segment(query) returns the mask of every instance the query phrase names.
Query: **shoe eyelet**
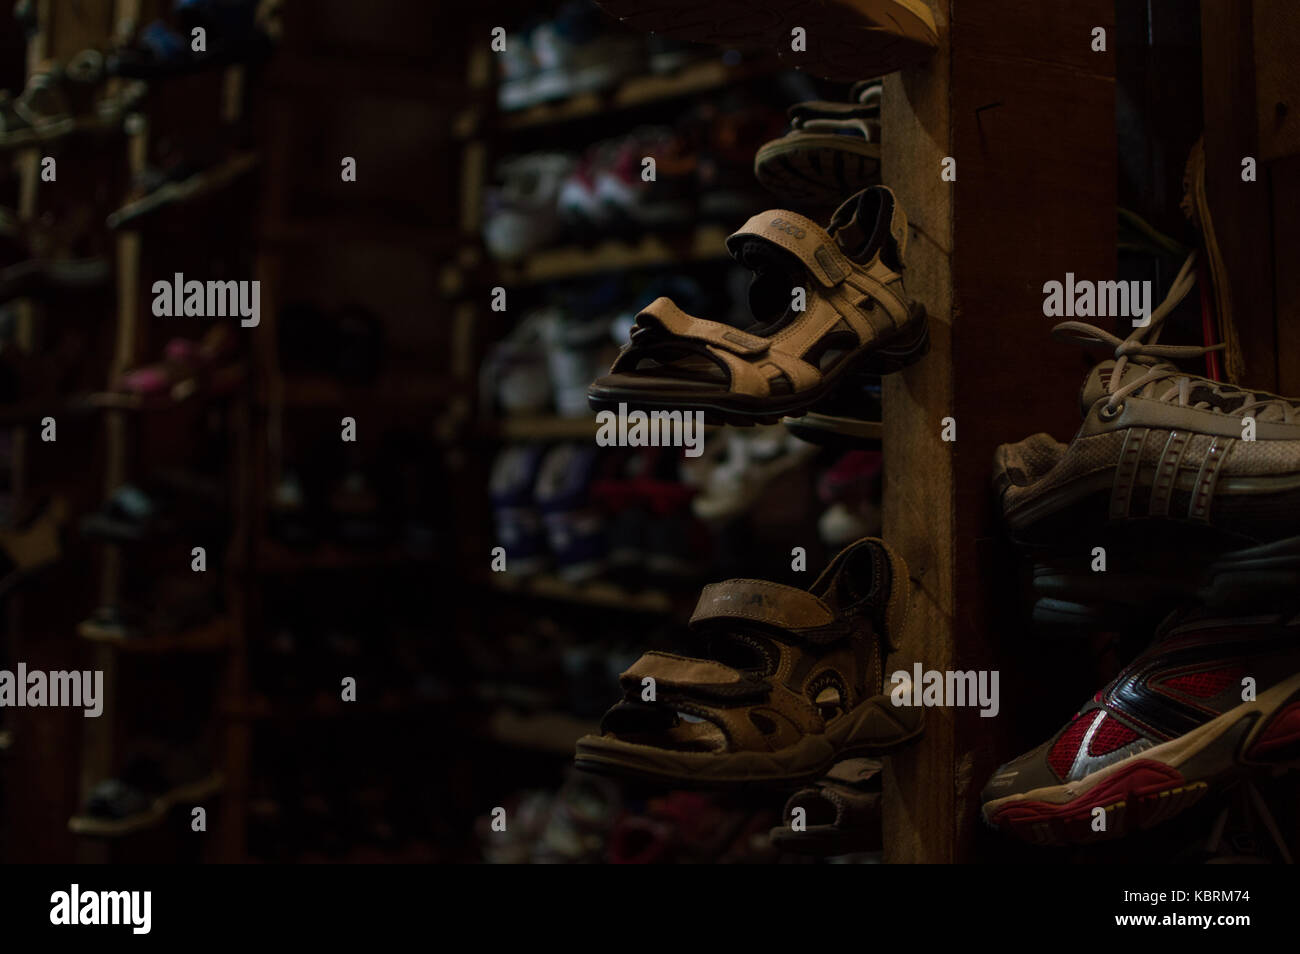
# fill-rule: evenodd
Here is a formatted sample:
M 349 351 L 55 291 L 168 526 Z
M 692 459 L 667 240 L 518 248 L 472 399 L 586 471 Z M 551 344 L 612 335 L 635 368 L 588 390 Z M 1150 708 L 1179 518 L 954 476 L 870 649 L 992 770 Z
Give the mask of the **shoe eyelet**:
M 1098 412 L 1098 416 L 1101 420 L 1109 422 L 1114 420 L 1125 410 L 1125 403 L 1122 402 L 1112 408 L 1109 404 L 1103 405 Z

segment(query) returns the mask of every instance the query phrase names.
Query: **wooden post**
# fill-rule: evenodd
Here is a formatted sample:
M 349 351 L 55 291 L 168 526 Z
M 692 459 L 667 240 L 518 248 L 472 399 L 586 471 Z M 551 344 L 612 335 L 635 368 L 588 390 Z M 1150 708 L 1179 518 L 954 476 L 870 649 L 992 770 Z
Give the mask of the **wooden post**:
M 943 47 L 929 64 L 885 78 L 883 180 L 896 190 L 913 224 L 906 271 L 907 291 L 925 304 L 931 319 L 932 352 L 917 365 L 888 380 L 885 389 L 885 536 L 908 559 L 913 578 L 912 624 L 890 669 L 999 669 L 1018 649 L 1010 639 L 1011 615 L 997 599 L 1015 570 L 997 544 L 997 520 L 990 503 L 989 476 L 994 447 L 1044 430 L 1066 439 L 1078 425 L 1077 390 L 1084 368 L 1077 350 L 1052 342 L 1042 308 L 1042 285 L 1067 273 L 1114 279 L 1116 264 L 1113 3 L 1100 0 L 1046 5 L 1028 0 L 931 0 Z M 886 781 L 885 818 L 886 860 L 898 862 L 969 861 L 976 837 L 979 789 L 998 762 L 1015 754 L 1006 743 L 1018 713 L 1006 686 L 999 718 L 981 718 L 975 708 L 929 710 L 926 736 L 914 749 L 893 759 Z M 1107 51 L 1092 51 L 1093 28 L 1106 30 Z M 955 420 L 956 441 L 941 441 L 943 418 Z M 941 180 L 942 159 L 955 160 L 956 181 Z

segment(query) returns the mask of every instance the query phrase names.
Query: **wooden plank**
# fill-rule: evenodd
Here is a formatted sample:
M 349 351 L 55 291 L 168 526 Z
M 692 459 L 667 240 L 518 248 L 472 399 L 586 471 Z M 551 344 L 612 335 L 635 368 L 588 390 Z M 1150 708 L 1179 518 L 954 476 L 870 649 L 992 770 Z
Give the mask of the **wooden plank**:
M 1286 395 L 1300 395 L 1300 272 L 1294 265 L 1300 258 L 1300 221 L 1294 211 L 1300 207 L 1300 154 L 1270 163 L 1269 174 L 1272 192 L 1273 244 L 1272 252 L 1276 279 L 1275 298 L 1277 329 L 1278 391 Z
M 1255 61 L 1257 132 L 1260 162 L 1300 154 L 1300 59 L 1295 54 L 1300 48 L 1300 7 L 1292 0 L 1254 0 L 1253 34 Z
M 1114 6 L 1110 0 L 1081 0 L 1042 16 L 1043 5 L 1022 0 L 1012 3 L 958 4 L 952 31 L 951 128 L 957 171 L 953 202 L 952 406 L 958 429 L 952 456 L 953 512 L 950 558 L 953 566 L 951 668 L 998 671 L 1008 666 L 1007 643 L 1018 628 L 1014 561 L 999 546 L 1000 522 L 989 502 L 989 469 L 996 446 L 1045 430 L 1064 440 L 1079 426 L 1078 385 L 1091 358 L 1050 338 L 1051 321 L 1042 315 L 1042 284 L 1071 272 L 1098 280 L 1115 279 L 1117 156 L 1115 131 Z M 1014 731 L 1033 720 L 1013 693 L 1002 693 L 1000 718 L 984 718 L 975 706 L 951 710 L 954 749 L 947 777 L 954 782 L 955 861 L 973 859 L 981 788 L 998 764 L 1024 749 Z M 1094 53 L 1090 45 L 1094 26 L 1106 30 L 1108 50 Z M 1017 651 L 1013 671 L 1025 658 Z
M 942 47 L 930 63 L 885 78 L 882 108 L 884 181 L 892 185 L 911 225 L 905 279 L 909 294 L 924 304 L 930 317 L 932 347 L 930 355 L 902 373 L 885 378 L 883 390 L 883 437 L 885 480 L 883 515 L 884 537 L 908 562 L 913 588 L 907 632 L 900 638 L 886 671 L 907 670 L 918 660 L 926 668 L 949 668 L 952 650 L 953 588 L 952 446 L 940 440 L 940 420 L 952 413 L 952 292 L 950 266 L 952 243 L 952 185 L 939 179 L 941 158 L 951 154 L 949 119 L 950 73 L 946 2 L 931 0 Z M 954 745 L 950 713 L 931 709 L 922 742 L 889 759 L 884 780 L 883 818 L 886 862 L 951 862 L 954 843 L 954 793 L 951 785 Z
M 1269 235 L 1271 211 L 1263 169 L 1255 182 L 1242 182 L 1242 158 L 1259 156 L 1259 129 L 1257 120 L 1254 51 L 1253 3 L 1236 0 L 1203 0 L 1201 8 L 1206 175 L 1206 191 L 1216 234 L 1226 266 L 1234 317 L 1242 344 L 1246 381 L 1251 387 L 1274 391 L 1277 387 L 1276 334 L 1272 293 L 1272 261 L 1258 252 Z

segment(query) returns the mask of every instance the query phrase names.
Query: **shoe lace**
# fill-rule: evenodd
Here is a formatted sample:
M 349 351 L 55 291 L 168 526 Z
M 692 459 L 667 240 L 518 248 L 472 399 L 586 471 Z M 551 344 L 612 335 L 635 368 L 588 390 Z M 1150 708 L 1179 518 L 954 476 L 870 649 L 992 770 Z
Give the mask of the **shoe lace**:
M 1291 423 L 1300 418 L 1300 406 L 1284 398 L 1247 390 L 1186 373 L 1170 360 L 1201 357 L 1210 352 L 1225 350 L 1225 343 L 1209 346 L 1160 344 L 1159 339 L 1164 322 L 1195 284 L 1195 250 L 1184 261 L 1164 300 L 1151 314 L 1149 320 L 1124 339 L 1092 324 L 1079 321 L 1065 321 L 1053 326 L 1053 337 L 1090 347 L 1100 346 L 1113 349 L 1115 365 L 1109 377 L 1103 378 L 1103 386 L 1108 394 L 1107 411 L 1115 412 L 1126 397 L 1160 381 L 1170 381 L 1169 387 L 1153 395 L 1157 400 L 1226 414 L 1224 409 L 1205 400 L 1192 401 L 1193 384 L 1222 397 L 1242 400 L 1231 412 L 1237 416 Z M 1129 363 L 1147 368 L 1143 374 L 1123 384 L 1124 372 Z

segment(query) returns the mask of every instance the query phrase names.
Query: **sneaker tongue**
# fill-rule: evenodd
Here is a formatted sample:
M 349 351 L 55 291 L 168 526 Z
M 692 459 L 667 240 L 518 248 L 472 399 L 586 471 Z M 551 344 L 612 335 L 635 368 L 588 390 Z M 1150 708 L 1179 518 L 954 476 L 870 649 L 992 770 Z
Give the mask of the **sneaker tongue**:
M 1084 383 L 1080 393 L 1080 404 L 1081 416 L 1086 416 L 1094 404 L 1100 399 L 1107 396 L 1124 384 L 1144 374 L 1149 368 L 1131 361 L 1125 365 L 1121 380 L 1113 380 L 1117 362 L 1113 359 L 1100 362 L 1092 369 Z

